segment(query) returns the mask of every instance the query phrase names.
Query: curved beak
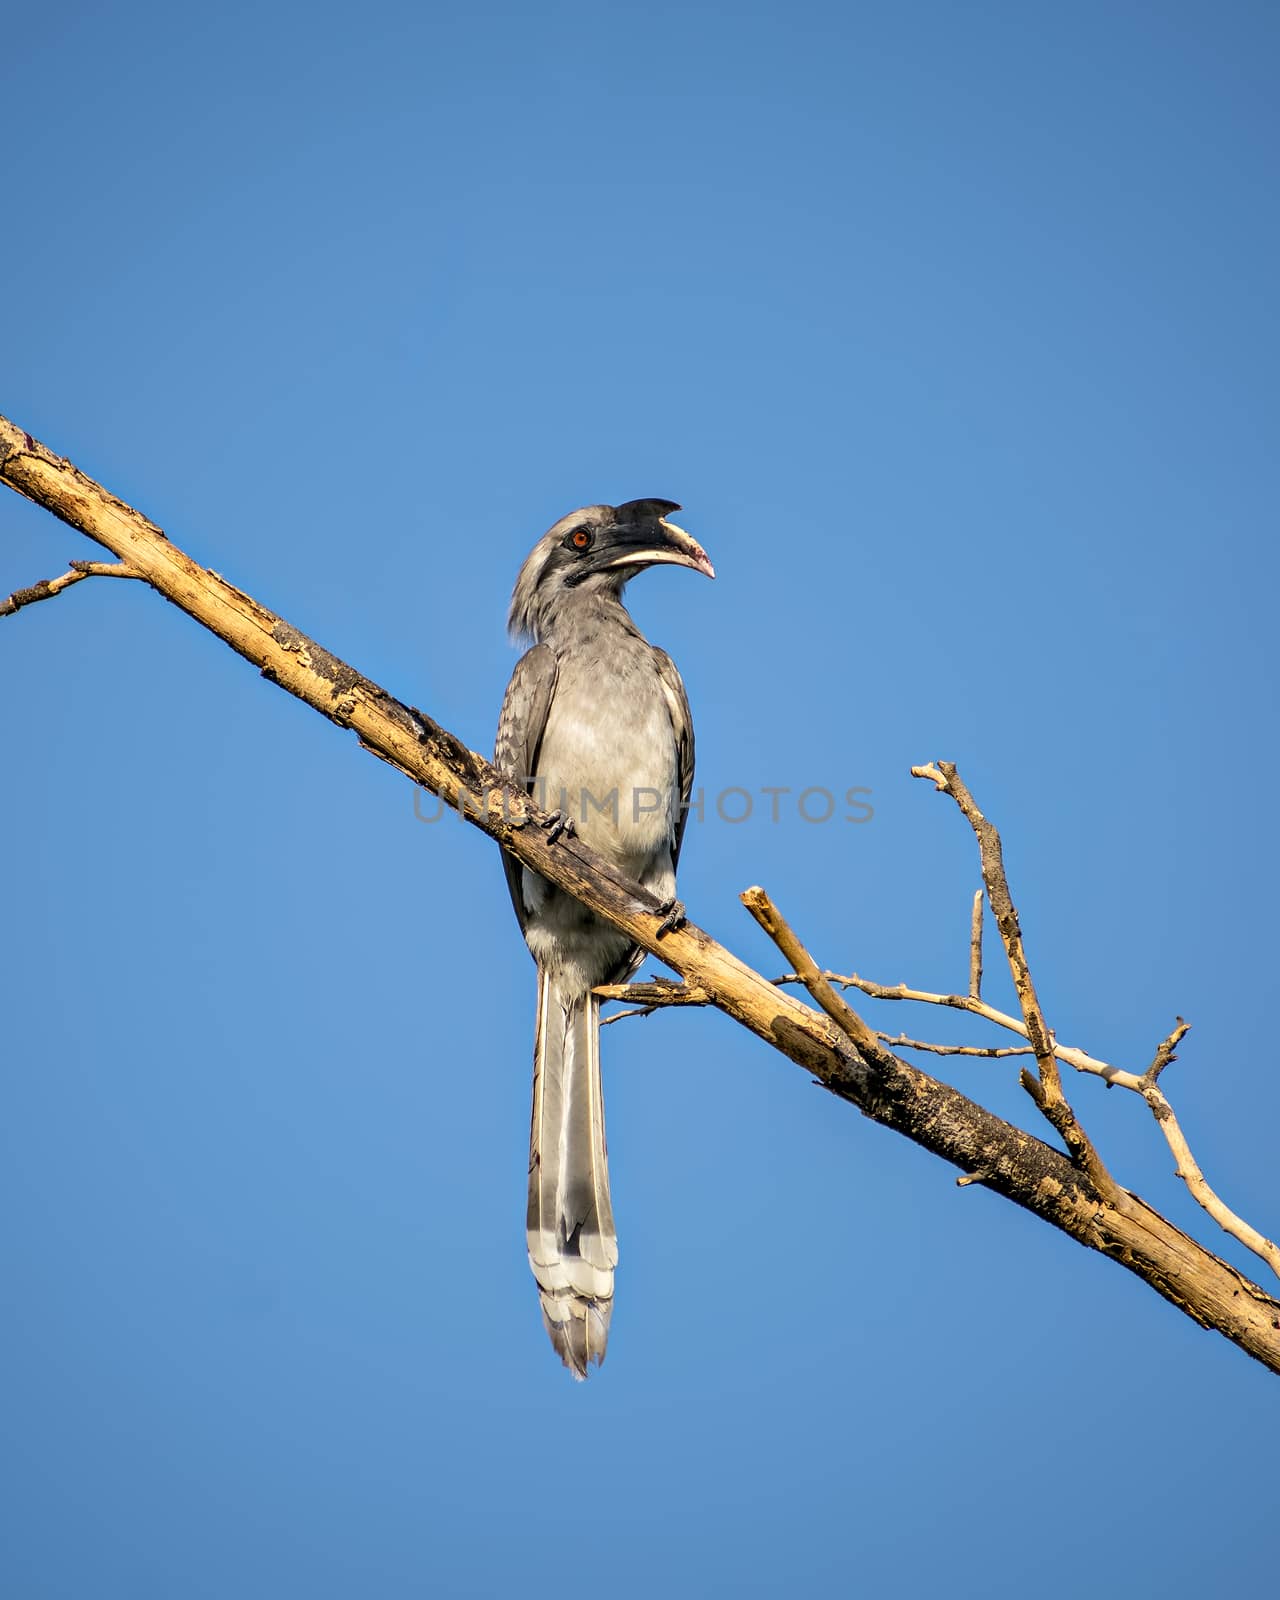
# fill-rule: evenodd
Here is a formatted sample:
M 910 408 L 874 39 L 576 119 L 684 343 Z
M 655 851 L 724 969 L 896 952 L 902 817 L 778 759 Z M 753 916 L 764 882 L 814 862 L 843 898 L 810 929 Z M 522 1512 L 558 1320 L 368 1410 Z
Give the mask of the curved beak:
M 664 535 L 663 554 L 656 559 L 683 565 L 700 572 L 710 579 L 715 579 L 715 571 L 712 563 L 702 546 L 685 531 L 664 518 L 659 520 L 658 526 Z
M 621 527 L 614 531 L 615 541 L 623 545 L 622 551 L 604 565 L 606 569 L 628 566 L 642 567 L 658 564 L 669 564 L 685 566 L 714 580 L 715 570 L 704 549 L 687 532 L 662 517 L 639 524 Z

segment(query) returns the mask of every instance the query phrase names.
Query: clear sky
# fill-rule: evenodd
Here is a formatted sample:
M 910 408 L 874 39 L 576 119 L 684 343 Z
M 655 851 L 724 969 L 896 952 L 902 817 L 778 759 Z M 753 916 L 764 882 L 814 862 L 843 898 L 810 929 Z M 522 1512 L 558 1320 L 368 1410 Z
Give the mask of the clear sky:
M 1210 1177 L 1263 1231 L 1276 1234 L 1275 908 L 1278 12 L 1268 4 L 543 4 L 67 6 L 5 19 L 0 88 L 6 149 L 0 409 L 147 512 L 189 551 L 485 751 L 514 656 L 502 629 L 511 580 L 533 539 L 575 505 L 653 495 L 678 500 L 720 577 L 653 571 L 630 591 L 637 620 L 684 670 L 706 790 L 867 786 L 869 823 L 708 819 L 688 831 L 681 883 L 692 917 L 768 971 L 779 963 L 735 897 L 763 882 L 825 964 L 941 989 L 962 986 L 975 851 L 955 808 L 907 775 L 912 762 L 953 757 L 1003 832 L 1030 953 L 1059 1036 L 1138 1068 L 1180 1012 L 1195 1026 L 1166 1082 Z M 717 1015 L 672 1013 L 607 1031 L 605 1073 L 621 1267 L 608 1363 L 576 1387 L 549 1351 L 523 1253 L 533 981 L 492 844 L 454 821 L 416 822 L 410 786 L 140 585 L 99 583 L 2 622 L 0 1273 L 3 1414 L 0 1586 L 17 1600 L 599 1595 L 1185 1596 L 1274 1581 L 1277 1381 L 1124 1274 L 811 1087 L 803 1074 Z M 1252 1273 L 1265 1271 L 1199 1218 L 1143 1105 L 1077 1078 L 1075 1104 L 1117 1176 Z M 37 508 L 0 499 L 0 594 L 94 551 Z M 947 1076 L 995 1109 L 1037 1126 L 1009 1062 L 965 1062 Z M 868 1008 L 880 1027 L 976 1039 L 953 1018 Z

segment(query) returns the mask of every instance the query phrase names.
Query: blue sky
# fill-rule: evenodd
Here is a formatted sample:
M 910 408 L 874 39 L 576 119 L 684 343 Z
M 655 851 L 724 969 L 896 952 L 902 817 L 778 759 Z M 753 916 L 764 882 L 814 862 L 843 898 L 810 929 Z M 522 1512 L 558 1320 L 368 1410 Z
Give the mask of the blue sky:
M 1178 1012 L 1195 1026 L 1166 1080 L 1200 1160 L 1231 1204 L 1273 1235 L 1280 1084 L 1273 1062 L 1277 363 L 1276 11 L 1260 4 L 697 5 L 71 7 L 6 23 L 0 102 L 8 146 L 2 411 L 157 519 L 184 548 L 486 751 L 513 655 L 502 630 L 509 585 L 532 540 L 573 506 L 649 495 L 677 499 L 720 576 L 652 572 L 630 591 L 636 618 L 684 670 L 706 788 L 870 787 L 872 821 L 691 826 L 680 879 L 691 916 L 768 971 L 779 964 L 735 897 L 763 882 L 823 962 L 890 982 L 961 987 L 975 852 L 955 808 L 907 775 L 912 762 L 952 757 L 1002 829 L 1031 959 L 1058 1035 L 1125 1066 L 1143 1066 Z M 1264 1581 L 1273 1561 L 1275 1380 L 1136 1282 L 810 1087 L 803 1074 L 714 1014 L 670 1014 L 608 1030 L 605 1072 L 621 1267 L 608 1364 L 574 1386 L 548 1350 L 523 1254 L 532 978 L 491 844 L 456 822 L 418 823 L 409 786 L 141 586 L 99 584 L 3 622 L 4 718 L 0 1244 L 6 1396 L 0 1576 L 21 1597 L 543 1595 L 573 1576 L 610 1594 L 1181 1595 Z M 1251 1273 L 1264 1271 L 1199 1219 L 1143 1106 L 1078 1079 L 1075 1105 L 1118 1177 Z M 12 496 L 0 503 L 0 592 L 52 575 L 89 545 Z M 948 1077 L 995 1109 L 1035 1126 L 1007 1063 L 962 1062 Z M 977 1038 L 954 1020 L 869 1010 L 880 1027 Z

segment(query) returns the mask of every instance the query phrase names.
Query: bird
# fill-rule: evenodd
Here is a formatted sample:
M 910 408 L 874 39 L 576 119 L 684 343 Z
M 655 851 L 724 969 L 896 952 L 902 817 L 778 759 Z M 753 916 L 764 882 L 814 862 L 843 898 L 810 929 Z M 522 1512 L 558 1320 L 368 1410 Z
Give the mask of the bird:
M 647 642 L 623 604 L 623 588 L 637 573 L 659 564 L 686 567 L 714 579 L 714 566 L 698 541 L 666 518 L 681 507 L 668 500 L 649 498 L 583 507 L 558 520 L 536 544 L 520 569 L 511 598 L 507 629 L 515 642 L 528 642 L 506 689 L 497 729 L 494 765 L 548 814 L 552 838 L 568 828 L 621 872 L 654 893 L 666 911 L 663 929 L 678 926 L 685 914 L 675 897 L 676 873 L 693 783 L 695 738 L 684 682 L 668 654 Z M 618 1249 L 609 1185 L 600 1060 L 599 985 L 628 981 L 644 957 L 643 949 L 506 852 L 503 863 L 515 914 L 538 971 L 528 1185 L 527 1246 L 546 1330 L 563 1363 L 578 1380 L 604 1359 L 611 1317 Z

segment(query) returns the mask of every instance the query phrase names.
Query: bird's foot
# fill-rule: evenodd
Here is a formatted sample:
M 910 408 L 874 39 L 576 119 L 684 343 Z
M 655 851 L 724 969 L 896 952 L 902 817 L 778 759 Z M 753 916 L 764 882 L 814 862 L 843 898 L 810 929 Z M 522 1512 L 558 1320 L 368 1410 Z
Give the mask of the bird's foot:
M 666 934 L 675 931 L 685 924 L 687 917 L 685 907 L 678 899 L 673 898 L 659 907 L 663 914 L 663 919 L 656 931 L 656 937 L 661 938 Z
M 554 843 L 563 836 L 572 836 L 575 832 L 575 826 L 571 815 L 557 809 L 548 814 L 543 823 L 547 833 L 548 842 Z

